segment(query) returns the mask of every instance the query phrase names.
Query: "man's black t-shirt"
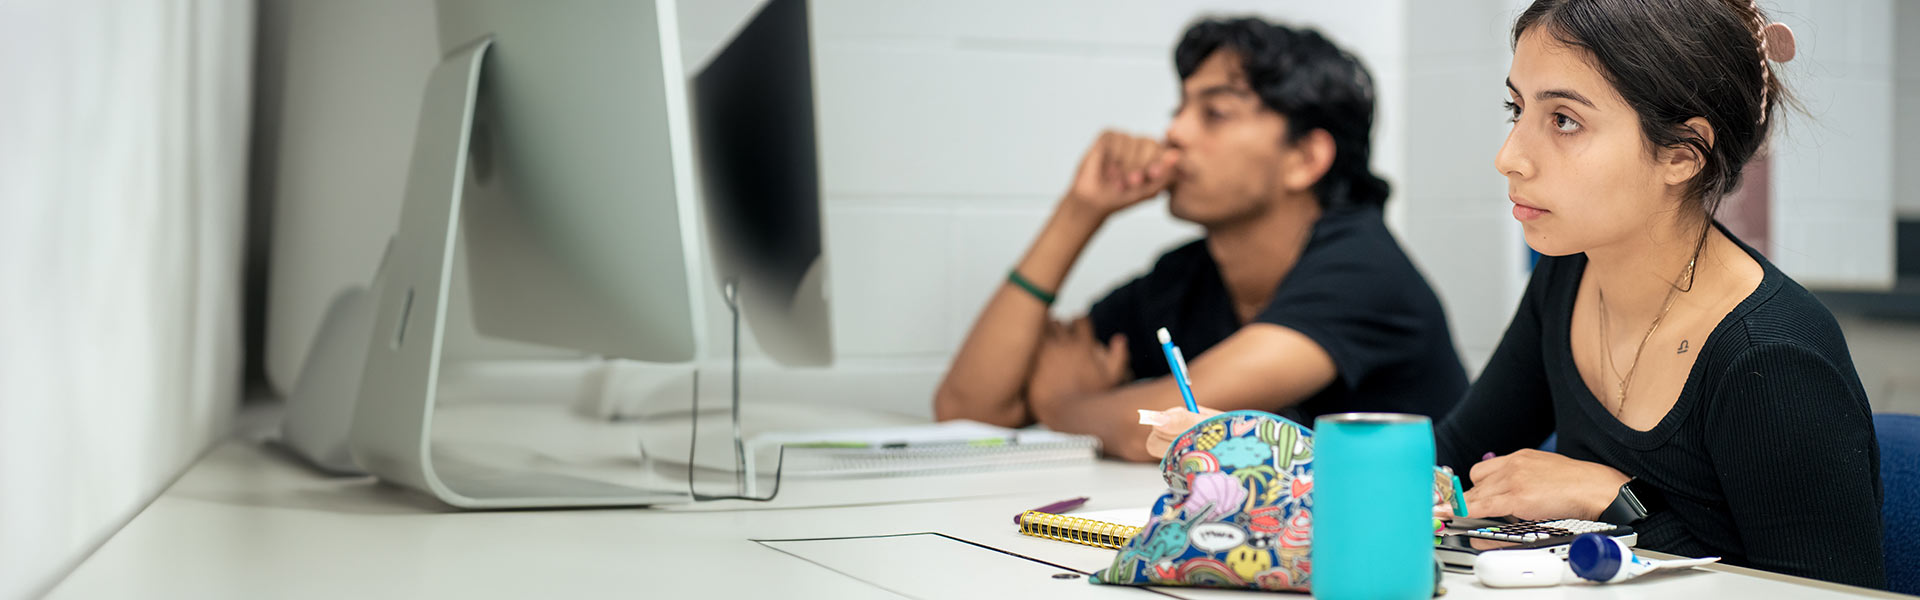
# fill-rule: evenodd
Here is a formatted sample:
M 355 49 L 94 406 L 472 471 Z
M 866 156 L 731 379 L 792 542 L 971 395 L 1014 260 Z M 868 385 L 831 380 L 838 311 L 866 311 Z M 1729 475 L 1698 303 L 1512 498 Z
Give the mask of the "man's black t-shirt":
M 1467 382 L 1438 299 L 1384 225 L 1378 208 L 1349 208 L 1326 212 L 1315 224 L 1305 251 L 1253 321 L 1283 326 L 1306 335 L 1329 353 L 1338 371 L 1334 382 L 1293 408 L 1273 411 L 1309 426 L 1318 415 L 1345 412 L 1396 412 L 1426 415 L 1438 421 L 1463 395 Z M 1116 289 L 1089 310 L 1094 332 L 1103 342 L 1116 333 L 1126 333 L 1131 369 L 1136 378 L 1162 377 L 1171 373 L 1154 333 L 1165 326 L 1191 362 L 1241 328 L 1220 272 L 1203 238 L 1164 254 L 1150 272 Z M 1205 380 L 1194 382 L 1196 400 L 1206 406 Z

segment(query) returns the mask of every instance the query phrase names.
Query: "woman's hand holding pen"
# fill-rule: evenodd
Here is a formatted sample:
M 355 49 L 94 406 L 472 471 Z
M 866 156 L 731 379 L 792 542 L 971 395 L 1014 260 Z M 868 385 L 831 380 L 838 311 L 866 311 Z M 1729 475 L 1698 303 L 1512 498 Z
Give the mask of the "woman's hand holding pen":
M 1176 438 L 1201 421 L 1223 412 L 1201 406 L 1199 413 L 1190 412 L 1181 407 L 1173 407 L 1159 413 L 1158 423 L 1154 424 L 1145 442 L 1147 452 L 1155 458 L 1163 458 L 1168 448 Z M 1143 423 L 1147 418 L 1150 411 L 1142 410 Z

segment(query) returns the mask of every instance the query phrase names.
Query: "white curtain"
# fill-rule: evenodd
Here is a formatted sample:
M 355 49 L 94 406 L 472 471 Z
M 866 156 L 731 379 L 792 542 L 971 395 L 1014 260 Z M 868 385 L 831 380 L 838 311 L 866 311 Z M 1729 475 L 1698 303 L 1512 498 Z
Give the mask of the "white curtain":
M 224 431 L 239 396 L 239 295 L 255 5 L 247 0 L 0 0 L 0 598 L 27 596 L 44 590 L 130 518 Z

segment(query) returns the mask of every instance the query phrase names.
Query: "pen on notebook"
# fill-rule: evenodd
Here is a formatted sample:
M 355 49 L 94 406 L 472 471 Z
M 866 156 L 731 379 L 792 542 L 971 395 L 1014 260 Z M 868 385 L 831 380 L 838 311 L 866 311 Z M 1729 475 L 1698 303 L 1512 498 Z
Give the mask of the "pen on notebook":
M 1168 361 L 1172 374 L 1176 380 L 1184 401 L 1186 409 L 1190 412 L 1198 414 L 1199 410 L 1192 393 L 1185 363 L 1179 348 L 1172 343 L 1170 335 L 1166 328 L 1158 328 L 1157 336 Z
M 1052 503 L 1014 515 L 1014 522 L 1017 526 L 1022 523 L 1022 516 L 1027 512 L 1039 512 L 1053 514 L 1062 514 L 1080 507 L 1088 501 L 1089 497 L 1078 497 Z
M 1018 444 L 1018 436 L 1010 434 L 1006 436 L 966 439 L 918 441 L 842 441 L 824 440 L 801 442 L 793 442 L 782 444 L 788 448 L 827 449 L 871 449 L 884 450 L 962 446 L 1009 446 Z

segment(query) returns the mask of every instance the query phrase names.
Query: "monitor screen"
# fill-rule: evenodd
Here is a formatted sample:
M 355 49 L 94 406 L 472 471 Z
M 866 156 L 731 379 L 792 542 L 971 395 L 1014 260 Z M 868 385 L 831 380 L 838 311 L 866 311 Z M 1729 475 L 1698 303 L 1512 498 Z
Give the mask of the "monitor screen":
M 832 348 L 826 293 L 826 263 L 822 240 L 822 202 L 818 171 L 814 84 L 807 0 L 769 0 L 691 81 L 695 139 L 717 284 L 737 281 L 742 309 L 749 330 L 767 354 L 788 365 L 823 365 L 831 362 Z

